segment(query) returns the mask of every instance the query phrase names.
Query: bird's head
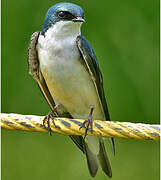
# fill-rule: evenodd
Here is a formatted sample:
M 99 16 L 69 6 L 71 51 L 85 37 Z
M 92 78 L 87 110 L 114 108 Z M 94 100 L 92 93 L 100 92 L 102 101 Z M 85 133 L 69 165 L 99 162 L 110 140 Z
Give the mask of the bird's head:
M 79 26 L 79 28 L 84 21 L 84 14 L 83 10 L 79 6 L 72 3 L 60 3 L 51 7 L 48 11 L 45 18 L 44 24 L 42 29 L 41 34 L 44 35 L 47 30 L 52 27 L 56 25 L 57 24 L 61 24 L 62 27 L 63 25 L 70 28 L 73 26 Z

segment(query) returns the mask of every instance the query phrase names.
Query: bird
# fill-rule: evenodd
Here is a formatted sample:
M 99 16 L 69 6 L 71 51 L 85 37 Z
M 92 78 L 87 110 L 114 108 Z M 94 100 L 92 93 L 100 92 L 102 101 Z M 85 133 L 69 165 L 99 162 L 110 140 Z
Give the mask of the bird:
M 86 127 L 86 131 L 88 131 L 93 119 L 96 119 L 108 121 L 110 120 L 110 116 L 107 105 L 103 85 L 103 80 L 98 61 L 93 49 L 81 32 L 81 25 L 85 22 L 84 13 L 81 7 L 75 4 L 66 2 L 62 2 L 52 6 L 47 12 L 42 29 L 33 33 L 30 40 L 28 51 L 28 58 L 29 72 L 34 78 L 41 90 L 52 111 L 49 117 L 51 117 L 52 112 L 57 116 L 61 117 L 86 119 L 80 128 Z M 85 154 L 87 161 L 89 171 L 91 176 L 95 178 L 99 165 L 105 174 L 110 177 L 112 177 L 112 171 L 111 167 L 102 138 L 85 135 L 85 137 L 81 136 L 71 135 L 70 137 L 80 150 Z M 115 152 L 114 142 L 113 138 L 110 138 L 113 152 Z

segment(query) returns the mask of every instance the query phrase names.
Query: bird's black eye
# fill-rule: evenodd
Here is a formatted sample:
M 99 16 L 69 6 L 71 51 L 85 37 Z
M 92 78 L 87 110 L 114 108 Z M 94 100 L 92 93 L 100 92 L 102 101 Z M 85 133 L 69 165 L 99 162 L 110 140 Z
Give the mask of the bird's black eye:
M 66 16 L 66 12 L 62 11 L 61 10 L 58 14 L 59 17 L 64 18 Z
M 64 11 L 59 11 L 58 13 L 58 17 L 65 19 L 70 20 L 74 18 L 74 14 L 73 16 L 70 12 Z

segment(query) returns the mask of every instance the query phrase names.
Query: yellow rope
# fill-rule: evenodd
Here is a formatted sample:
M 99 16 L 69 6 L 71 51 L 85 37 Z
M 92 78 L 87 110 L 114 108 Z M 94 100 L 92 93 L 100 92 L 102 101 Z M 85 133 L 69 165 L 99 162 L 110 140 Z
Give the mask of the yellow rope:
M 150 139 L 151 140 L 159 140 L 160 138 L 160 125 L 154 125 L 138 123 L 121 122 L 113 121 L 106 121 L 94 120 L 93 123 L 93 132 L 91 132 L 89 128 L 89 130 L 87 134 L 92 136 L 107 137 L 113 137 L 130 138 L 146 140 Z M 46 127 L 43 126 L 43 122 L 44 116 L 25 115 L 15 114 L 7 114 L 1 113 L 3 114 L 0 114 L 1 123 L 1 127 L 6 129 L 13 130 L 21 130 L 33 132 L 48 132 L 48 129 L 46 123 L 45 125 Z M 52 121 L 50 119 L 50 124 L 52 132 L 54 132 L 66 135 L 84 135 L 85 131 L 85 128 L 80 129 L 80 127 L 84 121 L 85 120 L 78 119 L 74 119 L 60 118 L 58 117 L 54 119 L 55 125 L 55 127 Z

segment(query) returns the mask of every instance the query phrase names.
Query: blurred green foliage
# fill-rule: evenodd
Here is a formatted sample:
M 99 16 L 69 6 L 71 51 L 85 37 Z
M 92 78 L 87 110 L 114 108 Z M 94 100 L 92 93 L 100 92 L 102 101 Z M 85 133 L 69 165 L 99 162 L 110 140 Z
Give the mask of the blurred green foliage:
M 81 6 L 85 10 L 86 23 L 82 26 L 82 31 L 94 49 L 100 64 L 104 79 L 104 86 L 108 105 L 112 120 L 149 123 L 159 123 L 159 0 L 137 0 L 133 1 L 129 0 L 117 0 L 113 1 L 101 0 L 98 1 L 88 0 L 71 1 Z M 49 108 L 36 84 L 32 78 L 28 73 L 27 58 L 27 49 L 30 37 L 33 32 L 41 29 L 43 24 L 44 17 L 48 9 L 54 4 L 61 1 L 40 0 L 14 1 L 2 0 L 2 112 L 12 112 L 26 114 L 31 114 L 44 115 L 49 112 Z M 60 180 L 67 179 L 92 179 L 88 172 L 85 158 L 72 142 L 65 136 L 54 134 L 51 138 L 48 134 L 38 133 L 32 133 L 2 130 L 2 180 L 33 180 L 37 179 L 41 180 L 56 179 Z M 113 180 L 155 180 L 159 179 L 159 142 L 132 140 L 116 139 L 116 157 L 113 156 L 108 143 L 106 143 L 113 170 Z M 107 179 L 107 177 L 100 171 L 95 179 Z

